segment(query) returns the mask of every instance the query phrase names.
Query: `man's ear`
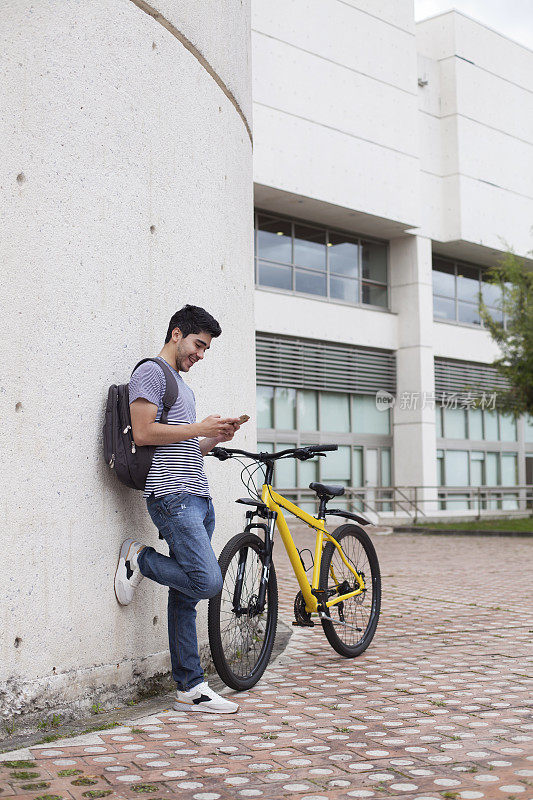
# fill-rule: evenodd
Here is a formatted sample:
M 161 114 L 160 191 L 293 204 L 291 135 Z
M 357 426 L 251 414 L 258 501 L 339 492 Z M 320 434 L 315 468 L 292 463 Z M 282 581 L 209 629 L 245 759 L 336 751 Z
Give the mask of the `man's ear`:
M 180 341 L 183 337 L 181 330 L 179 327 L 175 327 L 172 332 L 172 339 L 175 343 L 176 342 Z

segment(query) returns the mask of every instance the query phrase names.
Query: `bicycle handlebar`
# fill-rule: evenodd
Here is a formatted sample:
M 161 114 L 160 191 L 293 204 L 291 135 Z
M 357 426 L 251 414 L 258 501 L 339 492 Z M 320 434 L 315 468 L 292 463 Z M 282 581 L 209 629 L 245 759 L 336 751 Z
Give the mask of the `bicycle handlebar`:
M 218 447 L 213 448 L 208 455 L 214 456 L 222 462 L 237 455 L 242 455 L 261 462 L 267 462 L 279 459 L 285 457 L 293 457 L 302 460 L 307 460 L 311 458 L 315 455 L 330 451 L 336 451 L 339 445 L 330 444 L 328 445 L 318 445 L 296 448 L 292 448 L 272 453 L 263 452 L 259 453 L 253 453 L 238 449 Z

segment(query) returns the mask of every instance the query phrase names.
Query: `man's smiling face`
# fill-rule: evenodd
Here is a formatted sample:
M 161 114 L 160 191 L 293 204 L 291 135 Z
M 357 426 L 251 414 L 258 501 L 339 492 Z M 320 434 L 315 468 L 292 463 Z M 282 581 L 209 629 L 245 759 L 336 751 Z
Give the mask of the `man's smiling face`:
M 176 363 L 178 371 L 188 372 L 193 365 L 204 357 L 206 351 L 210 346 L 212 335 L 202 331 L 199 333 L 191 333 L 186 338 L 182 337 L 180 331 L 176 343 Z M 173 333 L 173 339 L 175 333 L 178 328 Z

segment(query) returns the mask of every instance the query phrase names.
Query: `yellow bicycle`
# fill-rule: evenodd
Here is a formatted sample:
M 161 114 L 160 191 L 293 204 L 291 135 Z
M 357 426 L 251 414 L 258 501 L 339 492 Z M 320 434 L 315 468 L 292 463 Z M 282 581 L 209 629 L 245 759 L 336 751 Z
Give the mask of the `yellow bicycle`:
M 275 491 L 272 485 L 275 461 L 285 458 L 296 458 L 303 461 L 336 449 L 338 445 L 318 445 L 284 450 L 274 453 L 251 453 L 241 450 L 217 447 L 210 453 L 221 461 L 242 456 L 254 460 L 252 465 L 244 465 L 243 473 L 248 473 L 248 489 L 254 496 L 235 501 L 252 507 L 246 514 L 246 528 L 227 542 L 219 557 L 223 586 L 220 594 L 210 600 L 208 607 L 208 631 L 213 662 L 222 680 L 234 690 L 246 690 L 257 683 L 268 665 L 276 635 L 278 608 L 278 590 L 274 564 L 272 558 L 275 527 L 279 531 L 300 588 L 294 602 L 295 626 L 314 627 L 313 615 L 318 615 L 328 641 L 340 655 L 349 658 L 358 656 L 368 647 L 374 636 L 380 613 L 381 583 L 378 559 L 370 538 L 360 525 L 370 524 L 364 518 L 343 509 L 327 509 L 327 502 L 344 493 L 344 487 L 313 483 L 309 484 L 319 498 L 319 509 L 316 518 Z M 289 531 L 282 509 L 291 513 L 317 532 L 312 566 L 307 569 Z M 250 488 L 251 467 L 265 469 L 261 495 Z M 349 521 L 328 534 L 325 525 L 325 515 L 341 516 Z M 312 579 L 310 583 L 305 572 L 312 568 Z M 263 538 L 251 531 L 261 530 Z

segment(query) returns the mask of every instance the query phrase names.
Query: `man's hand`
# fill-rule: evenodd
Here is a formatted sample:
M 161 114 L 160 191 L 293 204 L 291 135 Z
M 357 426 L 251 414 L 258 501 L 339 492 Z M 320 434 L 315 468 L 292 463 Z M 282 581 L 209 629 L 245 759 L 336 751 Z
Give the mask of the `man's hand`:
M 221 418 L 220 415 L 210 415 L 199 423 L 197 423 L 198 435 L 207 438 L 216 438 L 220 441 L 228 441 L 233 437 L 235 430 L 234 425 L 238 420 L 231 418 Z M 229 438 L 223 438 L 229 435 Z
M 240 429 L 241 424 L 239 418 L 228 418 L 221 421 L 224 429 L 220 431 L 217 435 L 212 436 L 208 436 L 199 442 L 202 454 L 205 455 L 215 446 L 223 442 L 227 442 L 232 440 L 236 431 Z M 199 424 L 201 425 L 209 420 L 216 419 L 221 420 L 217 415 L 207 418 Z
M 235 434 L 240 428 L 241 424 L 239 419 L 233 419 L 229 421 L 228 431 L 225 435 L 216 437 L 218 439 L 218 443 L 227 442 L 232 440 Z

